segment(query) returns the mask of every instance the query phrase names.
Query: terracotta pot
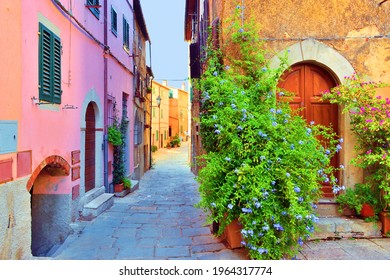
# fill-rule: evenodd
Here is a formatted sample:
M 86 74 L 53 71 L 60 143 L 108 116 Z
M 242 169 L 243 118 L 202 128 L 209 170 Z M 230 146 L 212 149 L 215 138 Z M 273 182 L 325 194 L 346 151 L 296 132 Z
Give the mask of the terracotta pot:
M 241 245 L 242 240 L 241 229 L 242 231 L 242 226 L 237 220 L 233 220 L 228 226 L 227 225 L 224 232 L 223 237 L 227 242 L 230 248 L 235 249 L 233 248 L 238 248 L 242 247 L 242 243 Z
M 360 214 L 361 217 L 365 219 L 365 218 L 374 217 L 375 215 L 375 213 L 374 209 L 371 205 L 367 204 L 363 204 Z
M 122 183 L 118 184 L 115 184 L 114 187 L 114 192 L 122 192 L 124 189 L 124 184 Z
M 390 215 L 387 211 L 383 211 L 379 214 L 382 225 L 382 233 L 385 237 L 389 232 L 390 234 Z

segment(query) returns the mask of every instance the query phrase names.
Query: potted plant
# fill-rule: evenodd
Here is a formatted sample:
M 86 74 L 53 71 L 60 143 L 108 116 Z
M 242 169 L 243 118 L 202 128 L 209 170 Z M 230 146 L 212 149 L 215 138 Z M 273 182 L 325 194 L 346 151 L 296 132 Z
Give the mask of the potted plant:
M 125 177 L 122 179 L 123 185 L 123 187 L 126 189 L 130 189 L 132 185 L 131 182 L 131 180 L 129 178 Z
M 147 93 L 152 93 L 152 88 L 150 87 L 149 86 L 146 90 Z
M 177 133 L 170 142 L 170 146 L 173 147 L 180 147 L 180 145 L 181 141 L 179 136 L 178 135 Z
M 379 198 L 374 190 L 367 184 L 356 184 L 354 189 L 350 188 L 346 189 L 344 193 L 340 194 L 336 197 L 336 202 L 339 203 L 339 212 L 342 212 L 345 207 L 349 207 L 351 209 L 355 210 L 357 214 L 358 214 L 363 218 L 375 217 L 375 210 L 377 207 L 379 202 Z
M 233 224 L 237 226 L 233 231 L 238 234 L 252 259 L 280 259 L 293 257 L 303 243 L 314 231 L 314 226 L 318 219 L 315 212 L 316 203 L 321 196 L 321 181 L 328 180 L 335 186 L 334 170 L 329 161 L 338 150 L 339 140 L 330 128 L 307 122 L 291 109 L 288 103 L 280 100 L 279 95 L 289 98 L 290 94 L 276 88 L 279 78 L 286 68 L 285 63 L 276 69 L 270 69 L 260 40 L 256 37 L 258 33 L 249 20 L 243 25 L 240 17 L 241 11 L 237 10 L 235 20 L 227 24 L 227 34 L 225 42 L 230 46 L 222 52 L 212 47 L 207 48 L 207 66 L 201 78 L 196 85 L 200 93 L 200 134 L 202 138 L 202 145 L 206 153 L 197 159 L 201 166 L 198 176 L 201 199 L 198 206 L 208 213 L 208 223 L 218 224 L 216 235 L 224 235 L 226 228 Z

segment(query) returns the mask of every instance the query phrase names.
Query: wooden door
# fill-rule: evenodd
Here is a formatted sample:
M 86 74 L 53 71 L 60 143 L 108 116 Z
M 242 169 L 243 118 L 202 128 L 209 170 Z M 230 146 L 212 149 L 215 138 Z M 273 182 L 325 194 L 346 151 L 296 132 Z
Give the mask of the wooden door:
M 85 192 L 92 190 L 95 186 L 95 147 L 96 143 L 95 134 L 95 128 L 96 122 L 95 117 L 95 113 L 92 102 L 87 106 L 86 117 L 86 121 L 85 144 Z
M 294 98 L 290 103 L 290 106 L 295 109 L 302 108 L 301 116 L 309 122 L 313 121 L 317 124 L 321 124 L 327 126 L 332 126 L 337 135 L 339 131 L 338 124 L 338 108 L 336 104 L 331 104 L 328 102 L 321 102 L 320 97 L 322 92 L 330 89 L 338 85 L 332 75 L 324 69 L 316 65 L 308 64 L 299 64 L 291 67 L 291 70 L 287 71 L 283 74 L 278 86 L 283 89 L 296 94 Z M 324 197 L 334 197 L 332 190 L 332 186 L 324 183 L 322 189 Z M 333 166 L 338 167 L 339 163 L 338 157 L 337 155 L 332 158 L 331 163 Z

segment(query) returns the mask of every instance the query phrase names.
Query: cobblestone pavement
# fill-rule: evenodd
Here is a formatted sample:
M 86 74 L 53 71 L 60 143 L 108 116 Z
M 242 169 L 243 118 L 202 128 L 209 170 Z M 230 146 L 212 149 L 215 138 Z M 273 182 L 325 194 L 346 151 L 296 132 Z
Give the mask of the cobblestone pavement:
M 189 167 L 188 158 L 188 143 L 183 143 L 182 147 L 171 149 L 161 149 L 153 155 L 154 164 L 152 169 L 145 173 L 140 182 L 139 189 L 122 198 L 116 198 L 113 206 L 91 221 L 78 222 L 75 233 L 68 237 L 62 246 L 54 253 L 53 258 L 58 259 L 89 260 L 142 259 L 140 260 L 167 259 L 211 259 L 215 260 L 222 259 L 247 259 L 246 254 L 242 249 L 230 250 L 218 239 L 211 234 L 209 226 L 205 225 L 205 213 L 194 206 L 199 200 L 198 185 Z
M 230 250 L 218 239 L 211 234 L 209 226 L 205 225 L 205 213 L 193 206 L 199 201 L 198 185 L 189 167 L 188 160 L 188 143 L 183 143 L 182 147 L 173 149 L 161 149 L 152 155 L 155 162 L 152 169 L 146 173 L 140 182 L 139 189 L 123 198 L 116 198 L 113 206 L 91 221 L 77 222 L 75 231 L 53 255 L 52 259 L 73 260 L 122 260 L 126 259 L 153 260 L 157 259 L 166 260 L 184 259 L 195 260 L 244 260 L 248 259 L 243 249 Z M 297 257 L 301 260 L 390 260 L 390 238 L 362 239 L 350 239 L 344 238 L 339 240 L 311 241 L 304 244 L 300 253 Z

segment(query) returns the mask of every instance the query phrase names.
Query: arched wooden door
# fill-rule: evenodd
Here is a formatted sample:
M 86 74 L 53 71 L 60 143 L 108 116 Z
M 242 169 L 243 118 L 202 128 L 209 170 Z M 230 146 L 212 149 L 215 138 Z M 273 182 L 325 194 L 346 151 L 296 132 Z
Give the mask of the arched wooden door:
M 87 108 L 86 113 L 86 121 L 85 144 L 85 192 L 92 190 L 95 186 L 95 149 L 96 143 L 95 128 L 96 122 L 95 115 L 95 111 L 92 103 L 90 103 Z
M 317 124 L 321 124 L 327 126 L 332 126 L 335 132 L 339 133 L 338 122 L 338 108 L 336 104 L 331 104 L 328 102 L 322 102 L 320 99 L 321 93 L 336 86 L 337 82 L 329 72 L 319 66 L 305 63 L 295 65 L 283 74 L 278 86 L 283 89 L 296 94 L 294 98 L 290 103 L 291 107 L 296 109 L 303 108 L 303 110 L 299 113 L 309 122 L 313 121 Z M 332 186 L 324 183 L 322 188 L 324 197 L 334 197 L 332 190 Z M 338 156 L 334 156 L 332 159 L 331 164 L 336 167 L 340 166 Z

